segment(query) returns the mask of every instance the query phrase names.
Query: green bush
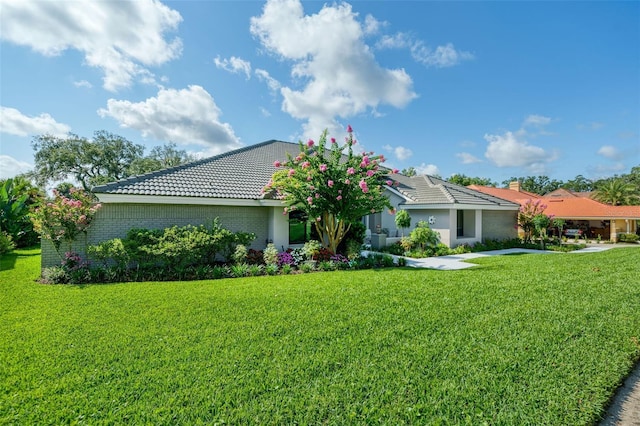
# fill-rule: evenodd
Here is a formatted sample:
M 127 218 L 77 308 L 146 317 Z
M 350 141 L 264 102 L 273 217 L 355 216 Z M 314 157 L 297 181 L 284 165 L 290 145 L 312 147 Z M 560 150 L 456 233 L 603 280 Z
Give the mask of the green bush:
M 625 233 L 621 233 L 623 234 L 618 234 L 618 242 L 635 243 L 636 241 L 637 243 L 640 238 L 637 234 Z
M 437 245 L 439 241 L 440 236 L 438 232 L 434 231 L 429 227 L 428 223 L 424 221 L 420 221 L 415 229 L 411 231 L 409 238 L 412 243 L 414 247 L 417 246 L 424 250 L 427 247 L 433 247 Z
M 272 265 L 277 265 L 278 259 L 278 251 L 274 244 L 273 243 L 269 243 L 265 249 L 263 253 L 264 262 L 267 266 Z
M 15 249 L 15 245 L 13 242 L 11 235 L 10 235 L 4 231 L 3 231 L 1 232 L 0 233 L 0 255 L 2 255 L 10 252 Z
M 42 271 L 41 282 L 45 284 L 64 284 L 69 282 L 69 278 L 66 271 L 60 266 L 53 267 L 45 268 Z

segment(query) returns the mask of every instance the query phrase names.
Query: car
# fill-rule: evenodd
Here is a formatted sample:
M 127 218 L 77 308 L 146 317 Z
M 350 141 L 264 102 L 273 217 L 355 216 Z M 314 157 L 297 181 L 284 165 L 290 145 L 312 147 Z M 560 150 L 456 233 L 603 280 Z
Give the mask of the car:
M 563 233 L 563 235 L 567 236 L 568 237 L 578 237 L 582 236 L 583 232 L 581 229 L 573 228 L 569 228 L 571 229 L 565 229 Z

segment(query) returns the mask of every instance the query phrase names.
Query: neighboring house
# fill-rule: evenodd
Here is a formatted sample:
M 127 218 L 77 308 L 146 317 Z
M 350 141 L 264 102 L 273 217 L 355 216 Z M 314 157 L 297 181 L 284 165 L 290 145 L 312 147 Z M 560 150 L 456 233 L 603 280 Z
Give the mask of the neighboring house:
M 637 222 L 640 218 L 640 206 L 614 206 L 598 202 L 588 197 L 587 193 L 577 193 L 563 189 L 557 190 L 543 196 L 523 191 L 518 182 L 512 182 L 509 189 L 470 185 L 468 188 L 524 205 L 529 200 L 539 200 L 547 206 L 544 213 L 566 221 L 565 229 L 578 229 L 591 238 L 599 237 L 616 242 L 619 233 L 636 233 L 638 229 Z
M 262 190 L 276 170 L 273 164 L 277 160 L 286 160 L 287 152 L 297 156 L 299 144 L 272 140 L 209 158 L 92 188 L 102 205 L 86 236 L 75 242 L 72 249 L 83 254 L 87 246 L 118 237 L 124 237 L 130 228 L 160 229 L 176 225 L 180 226 L 206 224 L 218 217 L 222 226 L 233 231 L 253 232 L 257 236 L 251 247 L 262 250 L 270 241 L 280 250 L 300 243 L 300 220 L 285 214 L 281 201 L 265 197 Z M 432 177 L 391 175 L 399 184 L 397 188 L 388 188 L 389 196 L 394 207 L 410 210 L 413 228 L 421 219 L 430 222 L 433 229 L 439 232 L 443 243 L 451 247 L 465 243 L 471 244 L 486 239 L 512 238 L 516 236 L 516 218 L 519 205 Z M 394 215 L 379 213 L 364 219 L 373 233 L 386 228 L 392 236 L 396 234 Z M 42 267 L 59 264 L 60 260 L 49 241 L 43 241 Z

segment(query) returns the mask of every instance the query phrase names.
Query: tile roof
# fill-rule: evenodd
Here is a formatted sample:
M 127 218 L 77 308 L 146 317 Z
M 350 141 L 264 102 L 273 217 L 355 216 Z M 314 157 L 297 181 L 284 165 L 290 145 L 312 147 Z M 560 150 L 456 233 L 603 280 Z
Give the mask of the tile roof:
M 263 198 L 262 190 L 276 170 L 273 164 L 276 160 L 284 161 L 288 154 L 297 155 L 299 147 L 297 143 L 270 140 L 216 156 L 95 187 L 93 191 L 98 194 L 115 194 L 195 197 L 257 200 Z M 517 204 L 433 177 L 424 175 L 409 177 L 396 173 L 390 177 L 400 183 L 396 189 L 406 198 L 405 204 L 418 205 L 449 204 L 470 204 L 475 205 L 517 207 Z
M 523 191 L 474 185 L 470 185 L 469 188 L 488 194 L 513 201 L 522 205 L 529 200 L 535 200 L 540 199 L 547 207 L 544 212 L 549 215 L 554 215 L 555 217 L 569 219 L 586 219 L 590 218 L 599 219 L 609 219 L 613 218 L 628 219 L 640 219 L 640 206 L 616 206 L 608 205 L 580 195 L 576 193 L 563 198 L 554 196 L 543 196 Z
M 244 199 L 262 199 L 262 189 L 267 183 L 276 169 L 273 164 L 277 160 L 285 160 L 287 151 L 295 155 L 298 151 L 298 144 L 271 140 L 212 157 L 99 186 L 92 188 L 95 193 L 172 196 Z
M 517 204 L 509 201 L 462 186 L 454 184 L 432 176 L 420 175 L 409 177 L 397 174 L 391 177 L 399 183 L 397 190 L 409 199 L 405 204 L 469 204 L 491 206 L 517 206 Z

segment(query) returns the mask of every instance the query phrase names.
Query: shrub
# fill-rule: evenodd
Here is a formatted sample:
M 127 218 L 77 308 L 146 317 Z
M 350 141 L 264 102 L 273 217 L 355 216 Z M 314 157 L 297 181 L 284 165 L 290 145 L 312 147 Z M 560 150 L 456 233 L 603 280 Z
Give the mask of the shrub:
M 103 267 L 105 268 L 109 267 L 111 262 L 115 263 L 116 269 L 124 270 L 128 267 L 131 257 L 124 244 L 120 238 L 116 238 L 111 240 L 105 241 L 96 245 L 89 246 L 87 249 L 89 256 L 102 263 Z
M 63 284 L 69 282 L 69 278 L 65 270 L 60 266 L 53 267 L 45 268 L 42 271 L 41 282 L 47 284 Z
M 278 251 L 274 244 L 273 243 L 269 243 L 264 251 L 263 255 L 264 259 L 264 262 L 267 266 L 272 265 L 277 265 L 278 259 Z
M 246 262 L 249 264 L 264 264 L 264 254 L 262 250 L 249 249 L 246 256 Z
M 247 276 L 249 274 L 250 266 L 247 264 L 236 264 L 230 266 L 230 272 L 232 277 L 238 278 Z
M 625 233 L 620 233 L 622 234 L 618 234 L 618 242 L 622 242 L 633 243 L 637 242 L 640 238 L 637 234 Z
M 277 264 L 280 268 L 281 267 L 285 265 L 289 265 L 290 266 L 295 264 L 294 258 L 293 257 L 291 253 L 287 251 L 288 252 L 284 252 L 278 253 L 278 257 Z
M 346 244 L 346 248 L 345 252 L 348 259 L 353 260 L 357 259 L 361 256 L 361 251 L 362 243 L 352 239 L 348 239 Z
M 278 265 L 276 264 L 270 264 L 265 267 L 265 271 L 267 274 L 268 275 L 275 275 L 278 273 L 279 269 Z
M 285 275 L 287 275 L 291 273 L 293 268 L 291 264 L 283 264 L 280 269 L 282 274 Z
M 235 249 L 233 256 L 233 259 L 235 263 L 244 263 L 247 259 L 247 250 L 246 246 L 242 244 L 238 244 Z
M 325 261 L 329 261 L 334 254 L 332 251 L 324 247 L 323 247 L 313 256 L 313 260 L 315 260 L 320 262 Z
M 15 247 L 15 245 L 12 239 L 11 235 L 3 231 L 1 232 L 0 233 L 0 255 L 2 255 L 11 252 Z
M 312 272 L 315 268 L 315 263 L 312 261 L 305 261 L 299 265 L 299 268 L 302 272 L 307 273 Z
M 251 276 L 259 276 L 263 275 L 265 271 L 271 275 L 269 272 L 271 268 L 276 265 L 268 265 L 267 264 L 266 269 L 264 265 L 249 265 L 248 271 L 248 275 Z
M 323 271 L 334 271 L 336 268 L 335 264 L 331 261 L 325 261 L 319 261 L 318 264 L 318 270 Z

